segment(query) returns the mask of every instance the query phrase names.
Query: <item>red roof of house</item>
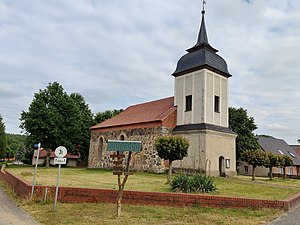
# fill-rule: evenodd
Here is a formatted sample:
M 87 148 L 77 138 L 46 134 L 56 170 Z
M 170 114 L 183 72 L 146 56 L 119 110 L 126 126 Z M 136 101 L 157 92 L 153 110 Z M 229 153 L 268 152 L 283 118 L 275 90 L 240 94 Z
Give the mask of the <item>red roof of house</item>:
M 72 154 L 68 152 L 66 156 L 66 158 L 71 159 L 76 159 L 80 158 L 80 153 L 76 155 Z M 39 154 L 39 158 L 46 158 L 47 156 L 47 150 L 43 149 L 41 149 Z M 56 156 L 55 157 L 55 153 L 56 152 L 52 151 L 50 153 L 50 158 L 55 158 Z M 33 157 L 36 157 L 37 155 L 37 150 L 35 150 L 34 153 Z
M 158 100 L 144 103 L 131 106 L 126 109 L 119 114 L 114 117 L 107 120 L 90 128 L 93 129 L 104 128 L 118 126 L 127 125 L 131 124 L 144 123 L 158 121 L 162 121 L 169 115 L 177 109 L 174 105 L 174 97 L 170 97 Z

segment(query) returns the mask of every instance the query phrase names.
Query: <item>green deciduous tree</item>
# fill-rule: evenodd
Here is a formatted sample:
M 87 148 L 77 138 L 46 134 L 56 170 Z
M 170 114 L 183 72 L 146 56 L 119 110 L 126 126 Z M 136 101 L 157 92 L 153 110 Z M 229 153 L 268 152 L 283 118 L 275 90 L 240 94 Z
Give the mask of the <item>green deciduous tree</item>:
M 257 127 L 254 121 L 254 118 L 247 115 L 247 110 L 240 108 L 229 107 L 229 128 L 233 131 L 238 134 L 236 141 L 236 154 L 237 162 L 241 162 L 241 155 L 243 151 L 250 150 L 254 150 L 259 148 L 259 145 L 257 139 L 254 134 L 253 131 L 258 128 Z
M 280 156 L 278 155 L 276 155 L 271 152 L 270 152 L 266 153 L 266 154 L 269 160 L 266 161 L 264 166 L 268 168 L 269 168 L 269 176 L 271 181 L 273 177 L 273 170 L 272 172 L 273 167 L 277 167 L 280 166 L 280 161 L 281 163 Z
M 176 160 L 180 160 L 187 156 L 188 155 L 188 151 L 189 143 L 187 139 L 183 137 L 179 136 L 163 136 L 158 138 L 157 138 L 155 142 L 155 149 L 157 150 L 158 154 L 159 157 L 166 160 L 169 160 L 169 162 L 168 183 L 171 184 L 172 170 L 172 162 Z
M 107 110 L 103 112 L 99 112 L 95 114 L 94 119 L 94 124 L 98 124 L 117 115 L 118 114 L 124 110 L 122 109 L 118 109 L 120 110 L 114 109 L 112 110 Z
M 5 124 L 4 124 L 2 116 L 0 114 L 0 158 L 4 158 L 6 153 L 7 143 L 6 135 L 5 130 Z
M 286 167 L 292 166 L 293 165 L 293 161 L 290 157 L 286 155 L 282 155 L 281 157 L 280 155 L 279 162 L 279 167 L 283 168 L 284 175 L 284 179 L 286 179 L 287 176 L 286 171 Z
M 269 159 L 267 155 L 263 150 L 259 149 L 255 150 L 250 150 L 244 151 L 241 155 L 241 159 L 246 162 L 250 165 L 251 165 L 253 169 L 252 170 L 252 179 L 254 182 L 255 178 L 255 171 L 256 167 L 261 166 L 265 166 L 263 165 L 269 164 Z
M 28 135 L 29 143 L 33 144 L 40 142 L 45 149 L 52 149 L 52 150 L 61 145 L 65 146 L 68 150 L 75 151 L 79 150 L 86 161 L 88 157 L 89 128 L 92 124 L 92 114 L 88 106 L 85 102 L 83 97 L 79 94 L 74 94 L 68 95 L 60 84 L 56 82 L 50 84 L 43 90 L 39 90 L 39 92 L 34 94 L 34 98 L 29 107 L 28 112 L 22 111 L 21 116 L 21 123 L 20 127 L 25 130 Z
M 70 96 L 79 109 L 81 120 L 80 127 L 81 133 L 80 137 L 79 135 L 76 143 L 75 141 L 76 147 L 77 148 L 72 150 L 78 150 L 81 152 L 81 156 L 84 161 L 87 161 L 88 157 L 89 146 L 90 140 L 90 128 L 93 123 L 93 115 L 90 110 L 84 99 L 81 95 L 77 93 L 74 93 L 70 95 Z
M 12 152 L 9 154 L 13 154 L 18 160 L 21 159 L 17 156 L 19 156 L 18 151 L 20 148 L 20 146 L 25 145 L 27 135 L 15 134 L 11 134 L 7 133 L 6 135 L 7 139 L 7 152 Z

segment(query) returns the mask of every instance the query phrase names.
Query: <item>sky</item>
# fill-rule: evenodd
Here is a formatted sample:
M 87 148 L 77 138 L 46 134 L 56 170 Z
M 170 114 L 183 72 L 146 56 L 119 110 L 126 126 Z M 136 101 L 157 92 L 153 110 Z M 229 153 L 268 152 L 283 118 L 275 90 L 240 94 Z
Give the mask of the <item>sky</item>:
M 27 111 L 35 93 L 44 88 L 50 83 L 59 82 L 68 94 L 79 93 L 84 97 L 93 113 L 101 112 L 107 110 L 125 108 L 131 105 L 172 96 L 174 91 L 174 77 L 171 76 L 180 57 L 185 54 L 185 50 L 193 46 L 196 42 L 200 24 L 202 5 L 201 0 L 53 0 L 46 1 L 33 0 L 0 0 L 0 113 L 5 124 L 7 133 L 21 133 L 19 116 L 23 110 Z M 209 42 L 227 62 L 229 71 L 233 75 L 229 80 L 229 106 L 247 109 L 248 115 L 253 117 L 258 128 L 254 133 L 270 135 L 284 140 L 290 144 L 297 144 L 300 134 L 300 90 L 299 86 L 300 66 L 300 0 L 206 0 L 205 19 Z

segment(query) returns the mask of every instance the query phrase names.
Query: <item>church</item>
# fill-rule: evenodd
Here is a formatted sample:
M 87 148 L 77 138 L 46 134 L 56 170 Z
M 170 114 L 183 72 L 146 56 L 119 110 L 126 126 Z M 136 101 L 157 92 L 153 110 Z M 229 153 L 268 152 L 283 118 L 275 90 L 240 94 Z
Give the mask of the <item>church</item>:
M 111 169 L 113 164 L 106 149 L 108 140 L 142 141 L 142 151 L 132 155 L 131 169 L 135 171 L 144 171 L 158 173 L 164 172 L 169 163 L 158 156 L 154 146 L 155 139 L 160 136 L 167 135 L 180 135 L 188 139 L 190 144 L 188 151 L 188 156 L 181 160 L 172 162 L 175 171 L 199 171 L 211 176 L 236 176 L 236 155 L 235 146 L 236 134 L 228 128 L 228 80 L 232 76 L 228 71 L 226 60 L 217 54 L 218 50 L 209 44 L 205 23 L 205 12 L 203 8 L 200 28 L 196 44 L 187 50 L 186 54 L 181 57 L 173 74 L 174 80 L 174 96 L 131 106 L 116 116 L 90 128 L 91 134 L 88 168 L 102 168 Z

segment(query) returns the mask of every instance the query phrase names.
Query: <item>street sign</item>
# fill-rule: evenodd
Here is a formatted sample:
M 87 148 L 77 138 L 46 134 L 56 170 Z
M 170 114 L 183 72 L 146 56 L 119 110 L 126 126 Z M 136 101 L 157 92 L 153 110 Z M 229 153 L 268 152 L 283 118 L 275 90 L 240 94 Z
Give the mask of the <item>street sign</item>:
M 131 141 L 113 140 L 108 140 L 107 143 L 107 151 L 117 151 L 122 152 L 127 151 L 136 152 L 140 152 L 141 150 L 141 145 L 142 145 L 141 141 Z
M 55 151 L 55 156 L 59 158 L 62 158 L 66 156 L 67 154 L 67 150 L 64 146 L 60 146 L 56 148 Z
M 40 144 L 41 145 L 39 142 L 38 144 L 34 144 L 34 149 L 36 149 L 40 148 Z
M 65 158 L 54 158 L 54 163 L 55 165 L 66 164 L 67 159 Z

